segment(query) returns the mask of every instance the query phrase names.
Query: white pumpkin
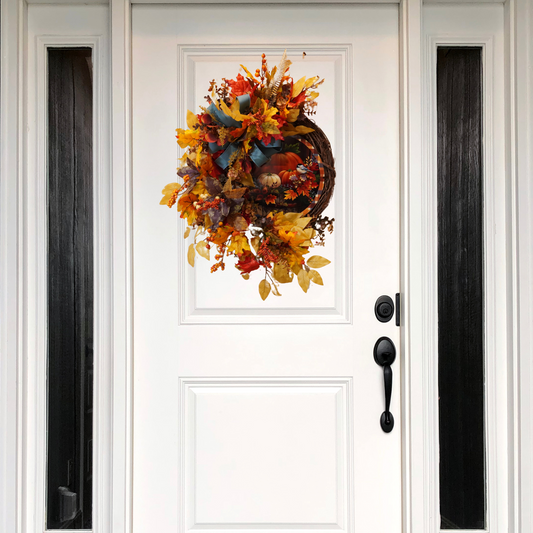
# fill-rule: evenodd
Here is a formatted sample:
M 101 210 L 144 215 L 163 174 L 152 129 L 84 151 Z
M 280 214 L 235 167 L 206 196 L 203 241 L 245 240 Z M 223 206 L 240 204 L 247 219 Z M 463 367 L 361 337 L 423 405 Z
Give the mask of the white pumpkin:
M 277 187 L 281 185 L 281 178 L 277 174 L 271 173 L 263 173 L 258 176 L 257 180 L 260 186 L 268 187 L 273 188 Z

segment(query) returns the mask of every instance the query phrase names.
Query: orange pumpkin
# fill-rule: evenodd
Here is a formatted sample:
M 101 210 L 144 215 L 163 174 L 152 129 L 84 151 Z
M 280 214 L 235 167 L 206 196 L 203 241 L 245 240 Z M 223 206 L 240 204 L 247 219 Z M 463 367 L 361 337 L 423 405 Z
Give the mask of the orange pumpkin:
M 298 164 L 303 164 L 303 162 L 299 155 L 293 152 L 276 153 L 271 157 L 270 161 L 256 170 L 256 175 L 263 173 L 271 173 L 279 175 L 281 178 L 281 171 L 286 170 L 295 170 Z
M 281 179 L 281 184 L 284 185 L 290 185 L 291 183 L 291 176 L 293 176 L 297 174 L 296 170 L 284 170 L 280 171 L 279 176 Z

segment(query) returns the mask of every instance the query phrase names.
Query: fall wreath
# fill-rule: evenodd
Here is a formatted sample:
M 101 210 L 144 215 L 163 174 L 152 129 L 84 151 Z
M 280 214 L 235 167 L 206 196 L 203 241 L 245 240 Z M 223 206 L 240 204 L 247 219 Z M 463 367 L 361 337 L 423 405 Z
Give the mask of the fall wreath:
M 237 259 L 235 265 L 244 279 L 249 279 L 251 272 L 263 268 L 264 274 L 259 284 L 259 294 L 264 301 L 270 293 L 280 296 L 279 285 L 296 280 L 306 293 L 312 283 L 323 285 L 322 277 L 316 269 L 327 265 L 331 262 L 318 255 L 309 255 L 311 247 L 324 244 L 326 231 L 332 233 L 334 220 L 322 215 L 332 196 L 335 178 L 334 162 L 330 144 L 324 133 L 309 117 L 315 114 L 317 89 L 325 81 L 317 76 L 294 81 L 289 74 L 291 62 L 284 53 L 279 65 L 270 70 L 264 53 L 261 66 L 254 74 L 241 64 L 245 76 L 238 74 L 235 80 L 223 79 L 219 86 L 213 79 L 210 84 L 206 107 L 200 106 L 201 113 L 187 112 L 187 129 L 176 129 L 178 145 L 186 150 L 177 173 L 182 182 L 168 184 L 163 190 L 162 205 L 176 205 L 181 217 L 187 219 L 188 227 L 184 236 L 188 238 L 192 229 L 197 230 L 188 250 L 188 261 L 193 267 L 196 253 L 209 260 L 211 250 L 217 250 L 211 272 L 225 269 L 225 258 L 232 255 Z

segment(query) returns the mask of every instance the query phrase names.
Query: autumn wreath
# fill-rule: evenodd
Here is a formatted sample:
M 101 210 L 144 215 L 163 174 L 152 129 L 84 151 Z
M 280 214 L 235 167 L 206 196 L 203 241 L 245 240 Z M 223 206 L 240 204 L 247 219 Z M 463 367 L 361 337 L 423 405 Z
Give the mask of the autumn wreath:
M 263 53 L 261 67 L 252 74 L 241 64 L 245 76 L 238 74 L 235 80 L 223 79 L 219 86 L 213 79 L 210 84 L 206 107 L 200 107 L 200 114 L 187 113 L 187 130 L 177 129 L 178 145 L 186 150 L 177 173 L 183 183 L 170 183 L 163 190 L 162 204 L 171 207 L 176 204 L 182 218 L 186 218 L 189 226 L 184 237 L 189 237 L 191 228 L 197 230 L 188 250 L 188 261 L 193 267 L 196 253 L 210 260 L 210 250 L 217 249 L 211 272 L 224 269 L 226 256 L 236 256 L 236 266 L 244 279 L 249 279 L 251 272 L 263 268 L 264 276 L 259 285 L 259 292 L 263 300 L 271 293 L 280 296 L 279 284 L 291 282 L 295 278 L 306 293 L 311 282 L 322 286 L 322 278 L 315 269 L 325 266 L 331 262 L 317 254 L 307 257 L 311 247 L 324 244 L 326 230 L 332 233 L 334 220 L 322 215 L 332 195 L 335 177 L 334 161 L 329 141 L 323 132 L 309 117 L 315 113 L 318 86 L 324 81 L 317 76 L 294 81 L 289 74 L 290 61 L 284 52 L 281 63 L 270 71 Z

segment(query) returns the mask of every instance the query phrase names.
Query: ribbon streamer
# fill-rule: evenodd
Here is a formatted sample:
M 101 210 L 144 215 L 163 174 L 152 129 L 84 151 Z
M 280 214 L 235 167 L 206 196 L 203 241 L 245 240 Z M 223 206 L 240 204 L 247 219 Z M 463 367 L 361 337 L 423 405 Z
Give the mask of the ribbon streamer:
M 257 166 L 261 166 L 268 162 L 272 155 L 281 151 L 281 140 L 273 138 L 267 146 L 263 141 L 254 141 L 254 146 L 248 155 Z M 245 140 L 241 138 L 221 146 L 214 142 L 208 144 L 210 152 L 214 153 L 220 150 L 225 150 L 222 154 L 216 158 L 217 165 L 224 170 L 228 167 L 232 155 L 239 149 L 239 144 Z M 207 109 L 208 113 L 214 117 L 215 121 L 221 125 L 228 127 L 240 128 L 243 122 L 237 121 L 211 103 Z M 249 94 L 236 97 L 239 102 L 240 113 L 244 114 L 249 110 L 251 102 Z

